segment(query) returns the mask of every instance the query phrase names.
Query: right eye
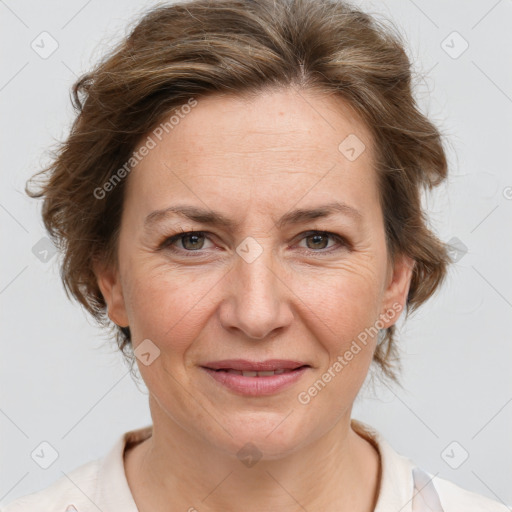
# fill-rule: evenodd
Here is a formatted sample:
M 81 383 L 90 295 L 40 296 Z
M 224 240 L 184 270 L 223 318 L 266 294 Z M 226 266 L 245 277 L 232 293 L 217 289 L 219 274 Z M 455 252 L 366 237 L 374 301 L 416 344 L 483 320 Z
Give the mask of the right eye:
M 204 248 L 204 242 L 207 237 L 205 232 L 199 231 L 190 231 L 186 232 L 182 232 L 176 235 L 174 235 L 165 239 L 160 246 L 163 249 L 169 250 L 176 253 L 192 253 L 200 251 Z M 177 241 L 182 246 L 178 249 L 175 245 Z

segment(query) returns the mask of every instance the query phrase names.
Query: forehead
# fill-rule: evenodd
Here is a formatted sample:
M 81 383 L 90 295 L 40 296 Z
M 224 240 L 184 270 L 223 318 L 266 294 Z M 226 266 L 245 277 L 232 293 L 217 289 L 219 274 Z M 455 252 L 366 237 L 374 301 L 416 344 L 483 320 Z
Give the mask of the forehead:
M 258 200 L 260 204 L 275 207 L 277 201 L 308 199 L 328 201 L 342 199 L 360 201 L 363 195 L 376 197 L 372 141 L 368 130 L 346 103 L 338 97 L 322 95 L 316 92 L 287 89 L 269 91 L 250 97 L 217 94 L 197 99 L 197 105 L 173 120 L 180 122 L 160 129 L 157 137 L 154 130 L 142 139 L 153 138 L 155 145 L 130 173 L 125 199 L 138 201 L 144 210 L 168 206 L 173 201 L 185 195 L 196 202 L 223 201 L 240 206 Z

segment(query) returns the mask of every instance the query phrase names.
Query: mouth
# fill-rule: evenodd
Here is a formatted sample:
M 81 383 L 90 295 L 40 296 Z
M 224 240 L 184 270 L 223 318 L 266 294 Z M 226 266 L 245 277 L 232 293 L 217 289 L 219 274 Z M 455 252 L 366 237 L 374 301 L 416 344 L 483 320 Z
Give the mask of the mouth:
M 201 366 L 216 382 L 236 393 L 248 396 L 270 395 L 289 387 L 298 380 L 312 366 L 303 362 L 286 360 L 249 361 L 237 359 L 239 360 L 227 360 L 211 362 Z
M 261 377 L 290 372 L 305 367 L 311 367 L 306 363 L 294 360 L 275 359 L 260 361 L 252 361 L 241 359 L 232 359 L 230 360 L 212 361 L 201 366 L 205 368 L 216 371 L 222 371 L 231 373 L 235 373 L 249 377 L 261 376 Z
M 262 371 L 243 371 L 229 368 L 227 369 L 215 369 L 214 372 L 223 372 L 232 374 L 241 375 L 245 377 L 266 377 L 276 375 L 280 375 L 284 373 L 289 373 L 307 367 L 307 365 L 303 365 L 294 369 L 282 369 L 284 368 L 274 370 Z

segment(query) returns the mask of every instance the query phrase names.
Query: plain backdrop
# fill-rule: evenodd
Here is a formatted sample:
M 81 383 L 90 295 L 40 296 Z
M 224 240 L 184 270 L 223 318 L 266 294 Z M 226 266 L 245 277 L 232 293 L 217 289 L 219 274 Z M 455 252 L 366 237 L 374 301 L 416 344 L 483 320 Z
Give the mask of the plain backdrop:
M 424 198 L 431 224 L 441 239 L 454 242 L 459 249 L 444 289 L 405 323 L 401 322 L 400 341 L 403 363 L 402 389 L 381 384 L 374 390 L 366 385 L 356 403 L 353 416 L 376 427 L 394 448 L 428 471 L 511 506 L 512 502 L 512 332 L 512 174 L 510 152 L 512 144 L 512 6 L 511 0 L 459 1 L 390 0 L 383 2 L 354 2 L 369 12 L 390 17 L 409 42 L 409 55 L 424 78 L 417 81 L 416 94 L 422 108 L 449 138 L 450 178 L 444 187 Z M 0 293 L 1 329 L 0 384 L 0 504 L 45 487 L 80 464 L 104 455 L 123 432 L 151 424 L 145 386 L 135 384 L 115 347 L 78 305 L 67 300 L 59 276 L 59 256 L 51 252 L 40 217 L 40 203 L 24 195 L 25 181 L 47 162 L 46 149 L 66 136 L 73 114 L 68 94 L 72 83 L 126 33 L 126 27 L 154 2 L 139 0 L 0 1 L 0 44 L 3 49 L 0 73 L 1 172 L 0 205 L 1 251 Z M 41 468 L 31 457 L 44 441 L 54 448 L 59 458 L 47 469 Z

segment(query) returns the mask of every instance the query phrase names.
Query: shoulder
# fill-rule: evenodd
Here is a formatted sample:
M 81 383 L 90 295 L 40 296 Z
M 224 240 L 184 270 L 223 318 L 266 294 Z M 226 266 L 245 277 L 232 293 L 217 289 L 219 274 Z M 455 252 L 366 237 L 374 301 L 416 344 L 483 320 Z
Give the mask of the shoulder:
M 380 455 L 382 472 L 380 484 L 380 490 L 375 512 L 388 512 L 392 510 L 399 510 L 403 512 L 512 512 L 509 508 L 501 503 L 465 489 L 448 480 L 435 476 L 424 471 L 408 458 L 396 452 L 387 442 L 379 432 L 369 425 L 356 420 L 352 420 L 352 428 L 358 433 L 374 444 Z
M 126 432 L 120 436 L 110 450 L 104 457 L 85 463 L 67 474 L 66 473 L 49 487 L 14 500 L 4 507 L 0 507 L 0 512 L 91 512 L 117 510 L 125 512 L 137 512 L 137 508 L 131 494 L 124 470 L 124 452 L 127 447 L 145 440 L 152 435 L 152 425 Z
M 0 512 L 60 512 L 73 511 L 73 507 L 78 510 L 88 510 L 91 506 L 91 502 L 89 497 L 93 497 L 96 491 L 96 487 L 100 464 L 100 459 L 85 464 L 64 475 L 52 484 L 44 489 L 40 490 L 19 498 L 13 501 L 4 507 L 0 508 Z
M 466 512 L 510 512 L 509 508 L 503 504 L 479 494 L 470 491 L 460 487 L 449 480 L 435 477 L 433 483 L 439 495 L 444 512 L 458 512 L 462 510 Z

